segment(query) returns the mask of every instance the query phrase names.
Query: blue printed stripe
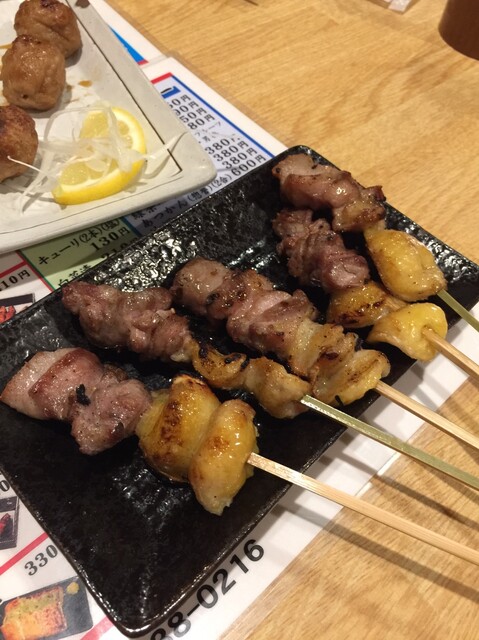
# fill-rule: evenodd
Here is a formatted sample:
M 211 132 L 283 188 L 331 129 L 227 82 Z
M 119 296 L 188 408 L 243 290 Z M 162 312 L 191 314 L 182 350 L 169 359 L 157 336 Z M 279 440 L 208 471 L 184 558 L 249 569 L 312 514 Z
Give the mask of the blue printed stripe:
M 146 62 L 146 61 L 132 46 L 113 29 L 112 30 L 113 32 L 118 39 L 123 45 L 130 54 L 135 61 L 139 64 Z

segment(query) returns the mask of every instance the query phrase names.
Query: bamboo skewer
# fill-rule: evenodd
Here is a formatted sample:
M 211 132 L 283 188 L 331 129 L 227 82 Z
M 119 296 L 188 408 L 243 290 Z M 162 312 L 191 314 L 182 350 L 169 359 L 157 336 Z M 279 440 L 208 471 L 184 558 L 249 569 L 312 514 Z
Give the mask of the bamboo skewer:
M 479 320 L 474 317 L 470 312 L 445 290 L 440 290 L 436 295 L 446 304 L 462 318 L 471 326 L 477 331 L 479 332 Z
M 423 329 L 423 334 L 429 341 L 433 343 L 438 350 L 446 357 L 468 374 L 472 378 L 479 380 L 479 365 L 455 347 L 445 340 L 432 330 L 428 328 Z
M 461 440 L 479 450 L 479 437 L 478 437 L 440 415 L 431 409 L 413 399 L 379 380 L 375 388 L 376 391 L 388 399 L 397 404 L 411 413 L 452 436 Z
M 474 489 L 479 490 L 479 478 L 413 446 L 406 442 L 340 410 L 331 406 L 308 395 L 302 398 L 301 403 L 305 406 L 318 412 L 392 449 L 434 469 L 439 471 L 456 480 Z
M 408 520 L 387 511 L 349 494 L 318 481 L 292 469 L 254 453 L 251 453 L 248 459 L 249 464 L 274 475 L 343 506 L 412 537 L 469 562 L 479 565 L 479 552 Z

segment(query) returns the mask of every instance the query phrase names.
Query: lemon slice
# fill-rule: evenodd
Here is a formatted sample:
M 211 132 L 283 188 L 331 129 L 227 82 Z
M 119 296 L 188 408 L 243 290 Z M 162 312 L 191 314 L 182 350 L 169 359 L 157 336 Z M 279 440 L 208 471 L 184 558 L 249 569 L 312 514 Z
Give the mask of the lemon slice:
M 121 191 L 131 184 L 138 175 L 144 163 L 144 157 L 127 163 L 127 170 L 120 168 L 118 158 L 129 153 L 135 157 L 146 153 L 146 142 L 142 127 L 133 115 L 124 109 L 112 107 L 111 112 L 115 119 L 113 123 L 104 110 L 93 110 L 87 114 L 80 130 L 80 138 L 82 142 L 92 141 L 92 151 L 88 159 L 76 158 L 64 167 L 58 179 L 58 185 L 53 189 L 52 194 L 55 201 L 62 205 L 80 204 L 107 197 Z M 108 148 L 115 150 L 110 154 Z

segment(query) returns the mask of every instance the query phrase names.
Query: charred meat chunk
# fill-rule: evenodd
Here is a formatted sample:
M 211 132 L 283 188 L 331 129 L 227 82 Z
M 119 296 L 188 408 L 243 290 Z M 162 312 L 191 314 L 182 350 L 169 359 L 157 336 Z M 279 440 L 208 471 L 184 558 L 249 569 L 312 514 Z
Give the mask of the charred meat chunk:
M 125 347 L 147 359 L 157 358 L 168 361 L 189 361 L 187 349 L 190 334 L 186 318 L 176 314 L 171 307 L 171 295 L 167 289 L 156 287 L 136 292 L 124 292 L 108 285 L 96 285 L 78 281 L 66 285 L 63 290 L 63 303 L 68 310 L 78 316 L 83 330 L 91 342 L 102 347 Z
M 83 453 L 93 455 L 111 447 L 123 439 L 133 434 L 140 417 L 150 407 L 151 397 L 144 385 L 137 380 L 128 379 L 124 370 L 108 365 L 103 365 L 95 355 L 81 348 L 65 348 L 50 352 L 38 352 L 10 379 L 0 396 L 2 402 L 22 413 L 41 420 L 54 419 L 70 423 L 73 435 Z
M 334 231 L 361 231 L 367 226 L 385 217 L 385 209 L 381 202 L 385 199 L 380 186 L 364 188 L 348 172 L 340 170 L 335 167 L 316 163 L 309 155 L 303 153 L 288 156 L 274 167 L 272 173 L 279 180 L 281 193 L 285 200 L 296 208 L 308 208 L 316 211 L 324 209 L 330 209 L 332 214 L 332 227 Z
M 293 276 L 298 278 L 301 285 L 319 285 L 327 292 L 336 291 L 362 285 L 370 278 L 369 268 L 366 259 L 355 251 L 346 248 L 341 235 L 332 230 L 328 222 L 324 218 L 313 219 L 313 212 L 309 209 L 293 211 L 286 209 L 277 214 L 273 222 L 273 229 L 282 240 L 278 245 L 278 254 L 287 256 L 288 264 L 288 270 Z

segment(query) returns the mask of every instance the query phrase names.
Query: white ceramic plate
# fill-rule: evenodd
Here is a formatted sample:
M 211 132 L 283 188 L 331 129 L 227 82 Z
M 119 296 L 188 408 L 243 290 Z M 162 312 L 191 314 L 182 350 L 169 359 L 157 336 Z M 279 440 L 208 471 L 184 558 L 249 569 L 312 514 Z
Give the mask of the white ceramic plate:
M 158 92 L 88 2 L 75 5 L 71 3 L 79 20 L 83 46 L 80 52 L 67 60 L 67 88 L 56 109 L 85 107 L 103 101 L 128 110 L 139 120 L 146 134 L 148 152 L 153 152 L 169 141 L 175 141 L 161 172 L 150 178 L 143 178 L 130 188 L 107 198 L 80 205 L 60 206 L 49 197 L 33 199 L 22 211 L 18 191 L 13 189 L 31 180 L 32 176 L 10 179 L 0 184 L 0 201 L 2 212 L 0 223 L 0 253 L 21 248 L 139 210 L 156 203 L 172 199 L 206 184 L 214 178 L 215 170 L 209 158 L 188 130 L 176 117 Z M 0 45 L 6 45 L 16 38 L 12 22 L 21 0 L 2 0 L 2 20 L 0 26 Z M 32 112 L 40 140 L 48 119 L 54 111 L 44 112 Z M 95 43 L 101 41 L 101 48 Z

